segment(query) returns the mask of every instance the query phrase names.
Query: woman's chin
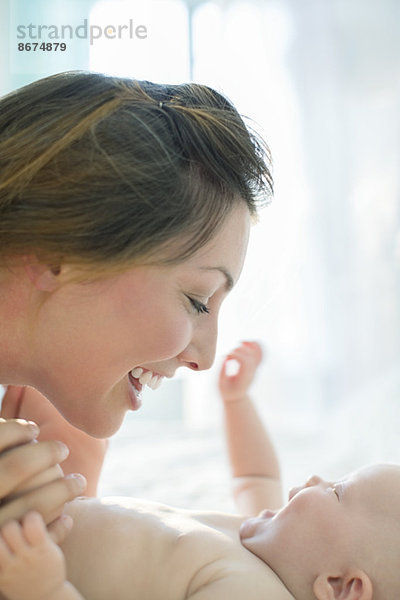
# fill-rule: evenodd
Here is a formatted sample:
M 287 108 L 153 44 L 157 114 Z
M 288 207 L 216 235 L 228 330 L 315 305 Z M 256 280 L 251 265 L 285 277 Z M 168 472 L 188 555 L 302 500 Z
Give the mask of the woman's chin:
M 119 412 L 117 414 L 113 413 L 112 415 L 107 414 L 103 416 L 98 416 L 95 419 L 92 414 L 86 418 L 81 419 L 72 423 L 75 427 L 93 437 L 102 439 L 110 437 L 118 431 L 124 419 L 125 413 Z
M 94 401 L 82 406 L 83 410 L 79 410 L 75 402 L 71 402 L 67 407 L 65 411 L 63 407 L 55 405 L 64 417 L 71 425 L 93 437 L 100 438 L 108 438 L 117 432 L 120 427 L 129 408 L 126 403 L 117 398 L 111 399 L 108 401 Z

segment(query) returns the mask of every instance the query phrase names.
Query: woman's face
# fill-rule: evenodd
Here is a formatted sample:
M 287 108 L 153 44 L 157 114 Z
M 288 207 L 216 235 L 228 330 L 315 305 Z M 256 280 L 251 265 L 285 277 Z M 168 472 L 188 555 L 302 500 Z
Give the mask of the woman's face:
M 48 397 L 59 410 L 71 423 L 93 435 L 101 437 L 109 436 L 118 429 L 127 410 L 139 408 L 138 393 L 149 377 L 151 386 L 161 384 L 163 377 L 172 377 L 178 368 L 207 369 L 212 365 L 215 353 L 219 309 L 231 286 L 235 284 L 241 272 L 247 248 L 250 219 L 247 207 L 241 202 L 234 208 L 212 240 L 186 261 L 172 266 L 139 266 L 105 280 L 84 284 L 66 283 L 53 292 L 43 305 L 36 318 L 32 350 L 32 362 L 35 366 L 30 383 Z

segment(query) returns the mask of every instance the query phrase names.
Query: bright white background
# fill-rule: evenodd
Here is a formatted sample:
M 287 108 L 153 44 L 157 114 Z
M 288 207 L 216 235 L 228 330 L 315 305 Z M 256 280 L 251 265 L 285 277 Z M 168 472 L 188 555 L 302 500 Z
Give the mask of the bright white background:
M 281 453 L 285 481 L 289 486 L 316 469 L 331 477 L 370 461 L 400 461 L 399 427 L 400 339 L 399 331 L 400 261 L 399 167 L 400 161 L 400 4 L 395 0 L 270 0 L 201 2 L 176 0 L 85 2 L 42 1 L 31 3 L 16 0 L 1 4 L 2 22 L 10 24 L 2 37 L 1 91 L 6 91 L 50 73 L 77 67 L 163 82 L 194 81 L 211 85 L 229 96 L 241 113 L 248 115 L 272 147 L 276 188 L 275 198 L 253 230 L 246 266 L 239 284 L 225 304 L 220 323 L 219 358 L 241 339 L 257 338 L 265 345 L 267 357 L 252 393 Z M 130 415 L 120 433 L 113 439 L 102 482 L 103 493 L 133 493 L 184 505 L 228 506 L 224 457 L 215 382 L 219 361 L 210 373 L 187 374 L 147 395 L 141 415 Z M 84 18 L 97 25 L 133 23 L 147 25 L 148 37 L 144 40 L 70 41 L 68 55 L 48 58 L 15 52 L 17 23 L 81 23 Z

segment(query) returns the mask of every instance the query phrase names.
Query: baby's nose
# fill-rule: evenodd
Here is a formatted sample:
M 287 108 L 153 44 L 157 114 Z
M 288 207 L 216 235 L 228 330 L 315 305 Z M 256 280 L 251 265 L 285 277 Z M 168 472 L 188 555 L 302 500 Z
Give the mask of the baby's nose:
M 310 487 L 321 484 L 323 480 L 322 479 L 322 478 L 317 475 L 313 475 L 309 477 L 305 485 L 305 487 Z
M 307 486 L 304 485 L 300 486 L 296 486 L 290 489 L 289 494 L 289 498 L 288 496 L 289 501 L 298 493 L 306 487 Z
M 316 475 L 311 475 L 313 476 L 309 477 L 304 485 L 293 487 L 289 492 L 289 501 L 298 493 L 304 489 L 308 487 L 313 487 L 311 486 L 319 485 L 323 481 L 320 477 Z

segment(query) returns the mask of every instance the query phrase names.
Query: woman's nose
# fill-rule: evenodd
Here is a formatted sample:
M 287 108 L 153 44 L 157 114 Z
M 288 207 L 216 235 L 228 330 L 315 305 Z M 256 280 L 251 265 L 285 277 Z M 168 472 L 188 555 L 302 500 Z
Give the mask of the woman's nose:
M 206 370 L 210 368 L 214 362 L 216 350 L 217 336 L 218 331 L 216 317 L 213 323 L 210 318 L 204 325 L 204 326 L 194 331 L 191 341 L 185 349 L 179 356 L 180 361 L 193 370 Z

